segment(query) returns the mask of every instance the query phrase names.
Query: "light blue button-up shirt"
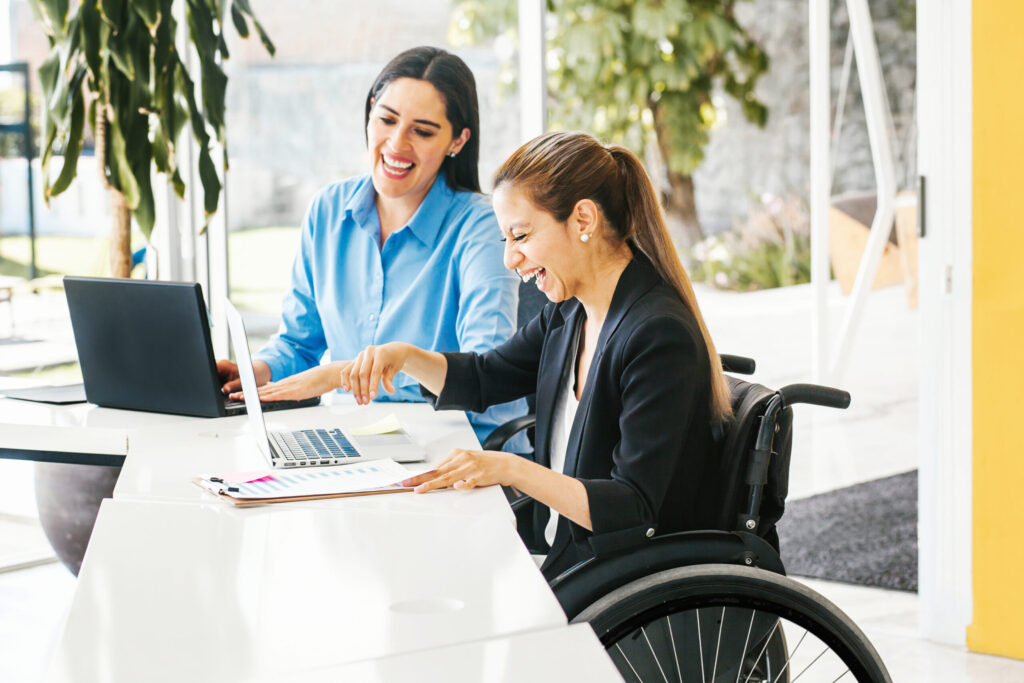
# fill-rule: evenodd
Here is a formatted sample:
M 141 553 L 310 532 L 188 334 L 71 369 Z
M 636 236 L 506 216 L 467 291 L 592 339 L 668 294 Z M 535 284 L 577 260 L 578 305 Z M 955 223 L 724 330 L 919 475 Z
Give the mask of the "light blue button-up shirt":
M 479 194 L 452 190 L 441 173 L 408 224 L 390 235 L 381 249 L 375 190 L 368 175 L 328 185 L 315 196 L 303 222 L 300 247 L 293 266 L 291 291 L 284 297 L 281 329 L 254 357 L 267 363 L 275 380 L 315 367 L 328 350 L 332 360 L 352 359 L 367 346 L 401 340 L 434 351 L 485 352 L 506 340 L 516 329 L 519 277 L 503 267 L 503 248 L 497 223 L 487 199 Z M 522 400 L 467 414 L 481 442 L 496 426 L 528 412 Z M 394 379 L 395 395 L 379 392 L 377 401 L 422 401 L 418 383 L 402 372 Z M 521 451 L 526 442 L 509 443 L 509 449 Z

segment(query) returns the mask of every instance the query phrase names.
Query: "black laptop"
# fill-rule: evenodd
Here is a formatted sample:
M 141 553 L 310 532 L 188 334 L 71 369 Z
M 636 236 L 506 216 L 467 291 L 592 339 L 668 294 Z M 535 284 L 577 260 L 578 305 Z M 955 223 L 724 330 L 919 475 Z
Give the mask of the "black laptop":
M 212 348 L 209 321 L 200 284 L 190 283 L 75 277 L 67 276 L 63 279 L 86 395 L 87 401 L 106 407 L 195 416 L 218 417 L 245 413 L 244 401 L 230 401 L 222 392 Z M 301 401 L 264 402 L 264 411 L 318 405 L 317 397 Z

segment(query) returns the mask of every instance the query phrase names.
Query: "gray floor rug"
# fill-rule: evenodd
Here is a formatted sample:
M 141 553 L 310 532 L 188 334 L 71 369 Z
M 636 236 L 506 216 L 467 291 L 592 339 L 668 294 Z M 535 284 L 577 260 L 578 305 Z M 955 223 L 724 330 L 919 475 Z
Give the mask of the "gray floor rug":
M 787 502 L 785 513 L 777 526 L 783 561 L 789 574 L 909 591 L 917 591 L 917 470 L 867 482 L 806 498 Z

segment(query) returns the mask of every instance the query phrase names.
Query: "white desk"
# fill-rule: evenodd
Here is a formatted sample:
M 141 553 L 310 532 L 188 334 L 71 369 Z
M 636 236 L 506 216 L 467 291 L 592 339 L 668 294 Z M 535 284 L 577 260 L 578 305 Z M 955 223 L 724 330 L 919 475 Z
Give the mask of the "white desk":
M 206 506 L 106 500 L 101 508 L 63 635 L 50 670 L 48 681 L 157 682 L 161 681 L 222 682 L 265 676 L 275 678 L 303 667 L 314 669 L 562 626 L 566 616 L 510 524 L 496 517 L 445 517 L 394 513 L 384 516 L 368 510 L 324 510 L 276 506 L 240 510 L 219 503 Z
M 269 464 L 256 448 L 244 416 L 214 420 L 181 422 L 171 427 L 143 429 L 130 432 L 129 458 L 125 462 L 114 492 L 114 499 L 207 504 L 215 498 L 191 482 L 197 475 L 269 469 Z M 266 413 L 267 428 L 273 430 L 366 425 L 392 413 L 397 416 L 413 439 L 424 446 L 428 455 L 427 463 L 410 463 L 405 466 L 414 472 L 426 471 L 455 448 L 479 448 L 479 443 L 464 413 L 460 411 L 436 411 L 422 403 L 377 403 L 362 407 L 348 402 L 335 405 Z M 286 504 L 329 509 L 370 509 L 386 511 L 466 515 L 496 515 L 513 522 L 514 516 L 499 486 L 481 489 L 421 495 L 408 493 Z
M 0 458 L 21 459 L 49 462 L 121 466 L 127 453 L 128 434 L 133 429 L 166 425 L 196 420 L 203 421 L 207 418 L 191 418 L 183 416 L 102 408 L 91 404 L 55 405 L 11 399 L 0 397 Z M 0 378 L 0 388 L 12 388 L 28 386 L 40 383 L 16 378 Z
M 532 683 L 565 683 L 584 680 L 589 683 L 622 682 L 623 680 L 588 624 L 576 624 L 566 627 L 534 632 L 406 654 L 281 676 L 256 679 L 250 683 L 337 683 L 341 681 L 357 681 L 361 683 L 393 683 L 415 681 L 419 683 L 509 683 L 528 681 Z

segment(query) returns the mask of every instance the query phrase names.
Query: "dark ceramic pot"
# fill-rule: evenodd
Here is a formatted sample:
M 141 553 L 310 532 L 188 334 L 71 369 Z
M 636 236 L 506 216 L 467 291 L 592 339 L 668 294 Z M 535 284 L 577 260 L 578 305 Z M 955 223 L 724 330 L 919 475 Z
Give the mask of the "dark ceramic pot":
M 50 463 L 39 462 L 35 466 L 35 490 L 40 522 L 49 541 L 60 561 L 77 577 L 103 499 L 111 497 L 120 472 L 120 467 Z

